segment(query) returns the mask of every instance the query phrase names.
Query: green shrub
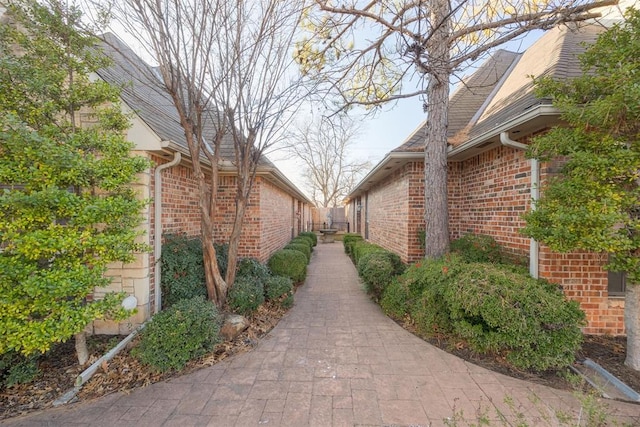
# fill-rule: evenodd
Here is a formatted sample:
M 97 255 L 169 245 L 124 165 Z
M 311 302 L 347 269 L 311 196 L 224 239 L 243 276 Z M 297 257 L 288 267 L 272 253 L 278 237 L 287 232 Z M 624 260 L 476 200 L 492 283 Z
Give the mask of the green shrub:
M 297 236 L 309 237 L 313 242 L 313 246 L 316 246 L 318 241 L 318 237 L 316 233 L 314 232 L 302 232 Z
M 309 246 L 305 243 L 299 242 L 301 243 L 297 243 L 293 242 L 286 245 L 283 249 L 291 250 L 295 250 L 300 252 L 304 254 L 308 263 L 310 260 L 311 254 L 311 250 Z
M 289 308 L 293 303 L 293 285 L 290 278 L 282 276 L 271 276 L 265 284 L 265 293 L 267 300 L 275 302 L 285 308 Z
M 409 312 L 409 292 L 405 282 L 401 281 L 396 275 L 391 281 L 389 285 L 384 289 L 380 303 L 381 308 L 385 314 L 397 320 L 402 320 Z
M 364 240 L 363 239 L 361 235 L 353 233 L 348 233 L 343 235 L 343 240 L 342 238 L 344 249 L 346 254 L 352 257 L 352 247 L 355 242 Z
M 384 290 L 390 283 L 395 276 L 402 273 L 404 267 L 400 260 L 399 256 L 391 252 L 385 251 L 377 251 L 368 253 L 361 257 L 357 265 L 358 274 L 363 281 L 366 290 L 374 299 L 379 300 L 383 294 Z
M 205 272 L 204 268 L 202 244 L 200 238 L 191 238 L 183 234 L 169 234 L 164 236 L 164 243 L 162 247 L 161 272 L 161 285 L 163 308 L 167 308 L 179 301 L 185 299 L 190 299 L 197 296 L 207 297 Z M 222 276 L 225 277 L 228 255 L 228 245 L 215 244 L 217 262 Z
M 295 283 L 303 282 L 306 277 L 306 273 L 307 259 L 304 253 L 296 250 L 287 249 L 283 249 L 275 252 L 270 258 L 267 264 L 273 275 L 276 275 L 288 277 Z
M 268 278 L 271 277 L 271 272 L 267 266 L 261 263 L 255 258 L 243 258 L 238 261 L 236 278 L 240 277 L 254 280 L 260 282 L 264 286 Z
M 361 258 L 368 254 L 376 252 L 388 252 L 380 246 L 362 240 L 359 241 L 355 241 L 351 246 L 352 256 L 351 256 L 354 263 L 357 266 Z
M 503 261 L 502 252 L 500 247 L 496 241 L 490 236 L 484 235 L 479 235 L 470 233 L 465 235 L 458 239 L 451 242 L 450 248 L 452 252 L 458 253 L 466 262 L 480 262 L 499 263 Z
M 37 377 L 40 372 L 38 366 L 38 354 L 27 356 L 12 351 L 1 355 L 0 356 L 0 384 L 3 384 L 7 388 L 17 384 L 24 384 L 32 382 Z
M 508 361 L 518 368 L 541 370 L 564 367 L 571 364 L 582 339 L 581 327 L 586 318 L 576 301 L 567 301 L 562 292 L 557 286 L 490 264 L 472 263 L 455 278 L 445 290 L 444 295 L 449 310 L 454 332 L 467 340 L 476 350 L 506 353 Z
M 167 308 L 181 300 L 188 299 L 198 296 L 206 297 L 207 295 L 202 246 L 201 240 L 197 238 L 189 238 L 183 234 L 178 235 L 165 235 L 162 248 L 161 267 L 161 286 L 163 307 Z
M 261 304 L 265 301 L 264 283 L 253 277 L 245 276 L 238 276 L 235 281 L 228 294 L 227 301 L 231 309 L 236 313 L 243 315 L 249 315 L 256 311 Z
M 289 243 L 301 243 L 305 244 L 309 246 L 311 253 L 313 250 L 314 245 L 315 247 L 314 241 L 311 237 L 307 236 L 301 236 L 299 235 L 290 241 Z
M 467 264 L 454 254 L 437 259 L 425 260 L 408 269 L 406 274 L 401 277 L 406 283 L 408 291 L 408 311 L 414 320 L 419 331 L 424 334 L 431 335 L 437 332 L 451 332 L 451 323 L 448 309 L 443 293 L 460 272 L 467 268 Z
M 141 339 L 138 345 L 132 350 L 132 354 L 143 363 L 150 366 L 159 371 L 179 370 L 183 368 L 187 362 L 210 351 L 219 340 L 220 318 L 215 305 L 201 297 L 195 297 L 190 299 L 178 301 L 170 308 L 155 315 L 141 332 Z

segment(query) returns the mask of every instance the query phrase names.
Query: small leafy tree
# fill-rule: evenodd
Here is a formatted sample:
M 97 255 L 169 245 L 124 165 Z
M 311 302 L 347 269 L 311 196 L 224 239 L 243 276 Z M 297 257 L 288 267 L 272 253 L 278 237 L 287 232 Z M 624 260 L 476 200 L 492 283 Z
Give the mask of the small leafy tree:
M 640 139 L 640 27 L 640 12 L 629 8 L 626 22 L 614 26 L 599 36 L 596 42 L 581 57 L 583 75 L 569 81 L 557 81 L 543 77 L 536 82 L 539 96 L 551 97 L 570 126 L 556 128 L 535 140 L 530 150 L 530 155 L 546 161 L 562 155 L 566 160 L 559 175 L 549 180 L 534 210 L 525 215 L 527 223 L 524 233 L 547 244 L 554 251 L 586 250 L 611 254 L 608 270 L 626 272 L 630 282 L 637 283 L 640 278 Z M 640 370 L 640 321 L 637 313 L 640 308 L 640 291 L 635 284 L 627 287 L 625 320 L 628 340 L 626 364 Z
M 121 113 L 117 90 L 101 81 L 92 81 L 89 76 L 106 62 L 94 48 L 94 38 L 77 30 L 81 16 L 77 9 L 64 7 L 65 2 L 8 1 L 6 21 L 0 27 L 0 138 L 0 317 L 0 353 L 17 352 L 28 355 L 47 351 L 53 343 L 65 341 L 76 334 L 80 340 L 84 337 L 83 330 L 91 321 L 111 315 L 121 319 L 128 313 L 118 305 L 123 296 L 108 292 L 103 299 L 92 299 L 95 288 L 107 288 L 111 280 L 104 276 L 108 263 L 132 260 L 132 253 L 144 248 L 136 240 L 144 202 L 139 200 L 130 186 L 137 174 L 148 167 L 146 159 L 129 155 L 133 146 L 124 137 L 129 120 Z

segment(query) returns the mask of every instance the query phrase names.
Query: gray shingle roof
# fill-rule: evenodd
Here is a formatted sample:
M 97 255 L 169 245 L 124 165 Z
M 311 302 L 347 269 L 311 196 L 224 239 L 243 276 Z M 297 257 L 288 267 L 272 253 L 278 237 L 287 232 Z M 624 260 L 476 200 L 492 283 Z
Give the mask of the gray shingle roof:
M 179 116 L 172 99 L 166 90 L 157 70 L 145 62 L 128 46 L 112 33 L 107 33 L 102 36 L 103 41 L 100 46 L 104 54 L 112 60 L 111 65 L 98 71 L 98 75 L 107 82 L 121 88 L 121 99 L 163 140 L 169 140 L 185 148 L 187 147 L 184 131 L 180 124 Z M 223 160 L 233 161 L 235 157 L 232 136 L 228 133 L 224 136 L 220 151 Z M 261 161 L 261 166 L 276 167 L 263 155 Z M 213 135 L 215 127 L 210 123 L 207 131 L 205 122 L 205 135 Z
M 490 59 L 485 62 L 470 76 L 462 82 L 454 93 L 450 96 L 448 138 L 454 138 L 466 132 L 486 102 L 488 97 L 494 92 L 508 71 L 519 58 L 520 54 L 503 50 L 498 50 L 492 54 Z M 426 120 L 415 133 L 403 144 L 392 151 L 396 152 L 423 151 L 426 129 Z
M 537 105 L 550 104 L 550 100 L 536 98 L 531 76 L 552 76 L 559 79 L 574 77 L 581 73 L 577 55 L 584 51 L 584 44 L 593 42 L 603 28 L 597 25 L 589 25 L 576 30 L 565 26 L 553 28 L 545 33 L 541 38 L 522 54 L 499 50 L 492 54 L 450 97 L 448 135 L 451 145 L 456 146 L 505 123 Z M 410 138 L 391 152 L 415 152 L 423 150 L 426 130 L 426 120 Z

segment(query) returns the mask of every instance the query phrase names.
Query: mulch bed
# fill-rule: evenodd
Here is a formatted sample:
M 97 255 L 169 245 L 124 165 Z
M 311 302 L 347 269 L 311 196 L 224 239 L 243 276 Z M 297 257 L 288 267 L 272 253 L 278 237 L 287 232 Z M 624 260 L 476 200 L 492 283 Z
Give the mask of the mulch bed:
M 257 341 L 274 327 L 287 311 L 273 306 L 263 307 L 250 320 L 252 326 L 234 341 L 219 344 L 212 353 L 189 363 L 183 371 L 160 374 L 141 364 L 125 350 L 101 368 L 82 389 L 78 396 L 79 400 L 89 400 L 115 392 L 131 390 L 212 365 L 232 355 L 244 352 L 254 347 Z M 74 380 L 82 370 L 76 363 L 74 346 L 72 340 L 54 348 L 40 363 L 41 374 L 31 383 L 19 385 L 6 389 L 0 389 L 0 420 L 51 407 L 54 400 L 73 387 Z M 626 337 L 586 336 L 583 345 L 576 355 L 578 361 L 588 357 L 602 366 L 636 391 L 640 391 L 640 373 L 625 366 Z M 565 372 L 552 371 L 540 372 L 528 372 L 515 369 L 499 357 L 473 353 L 463 342 L 452 343 L 444 339 L 428 339 L 432 344 L 473 363 L 503 374 L 561 389 L 572 389 L 571 385 L 566 379 Z M 89 348 L 94 361 L 125 337 L 103 336 L 89 337 Z

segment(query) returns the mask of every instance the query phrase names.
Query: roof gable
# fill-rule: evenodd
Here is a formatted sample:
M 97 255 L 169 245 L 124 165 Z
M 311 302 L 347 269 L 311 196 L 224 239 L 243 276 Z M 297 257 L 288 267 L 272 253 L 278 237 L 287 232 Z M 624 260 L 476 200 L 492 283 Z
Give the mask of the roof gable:
M 449 106 L 449 119 L 448 134 L 449 138 L 459 138 L 472 124 L 477 117 L 478 111 L 482 111 L 488 98 L 499 86 L 507 73 L 519 58 L 520 54 L 504 50 L 498 50 L 471 75 L 462 81 L 450 97 Z M 426 120 L 401 146 L 392 151 L 396 152 L 423 151 L 426 128 Z

